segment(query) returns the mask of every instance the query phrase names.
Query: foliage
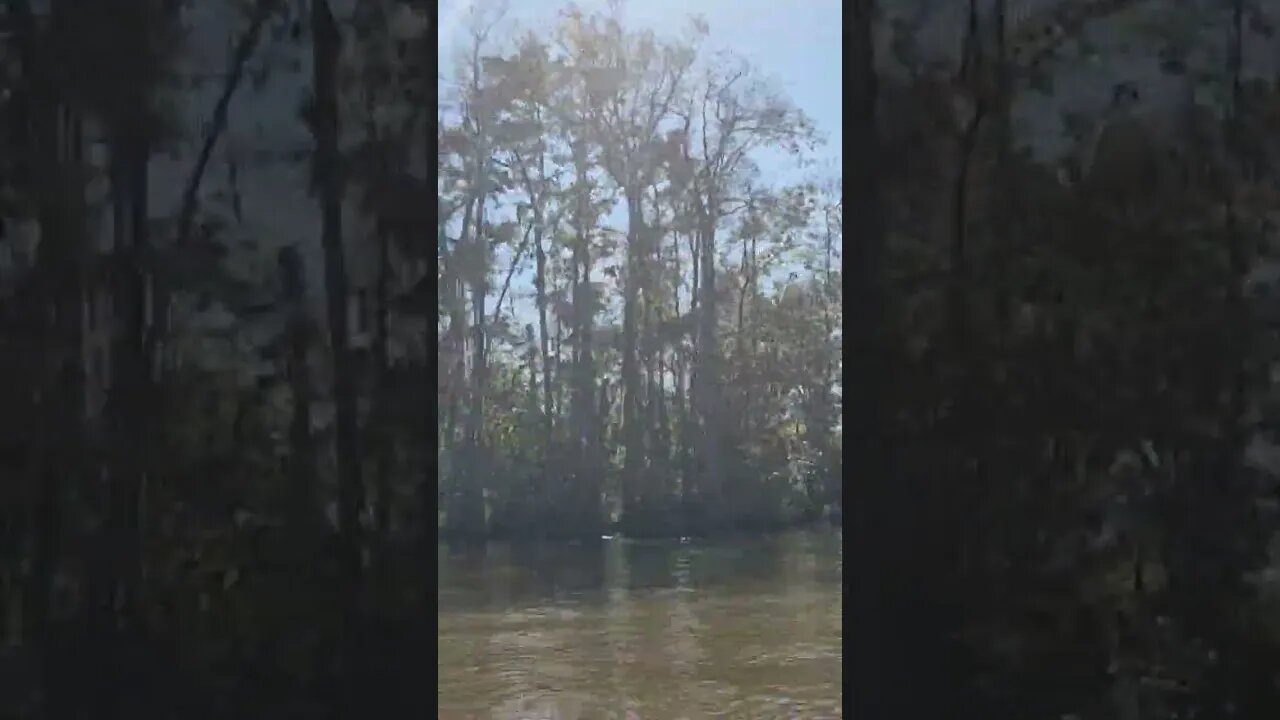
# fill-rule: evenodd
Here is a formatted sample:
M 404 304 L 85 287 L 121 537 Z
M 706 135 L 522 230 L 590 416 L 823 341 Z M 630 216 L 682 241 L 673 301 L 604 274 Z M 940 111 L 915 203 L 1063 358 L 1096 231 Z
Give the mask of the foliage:
M 443 219 L 440 367 L 459 369 L 442 376 L 438 390 L 451 469 L 442 475 L 446 533 L 475 533 L 477 486 L 485 489 L 490 529 L 501 534 L 534 532 L 591 536 L 607 514 L 631 534 L 699 534 L 717 529 L 771 527 L 814 515 L 837 499 L 834 433 L 840 355 L 831 333 L 839 324 L 839 226 L 821 223 L 840 204 L 837 187 L 761 189 L 753 179 L 753 155 L 768 145 L 797 154 L 813 140 L 809 121 L 740 60 L 703 52 L 699 27 L 685 40 L 627 29 L 617 15 L 570 9 L 545 33 L 525 35 L 503 51 L 491 30 L 491 18 L 477 19 L 471 46 L 459 56 L 449 97 L 461 113 L 441 118 L 441 205 L 453 211 Z M 506 290 L 511 277 L 532 275 L 532 304 Z M 625 204 L 628 219 L 619 232 L 603 224 Z M 485 306 L 493 296 L 512 305 Z M 533 271 L 518 269 L 532 256 Z
M 963 29 L 971 74 L 927 65 L 899 29 L 893 46 L 908 74 L 881 74 L 882 143 L 894 159 L 878 176 L 888 221 L 884 261 L 875 267 L 886 291 L 885 359 L 878 377 L 853 381 L 883 383 L 894 473 L 867 482 L 910 483 L 912 501 L 873 511 L 888 514 L 916 564 L 883 583 L 931 583 L 942 603 L 892 619 L 893 628 L 923 627 L 911 652 L 941 658 L 924 681 L 955 689 L 944 707 L 972 706 L 976 717 L 1168 717 L 1258 715 L 1275 711 L 1280 694 L 1272 672 L 1252 669 L 1275 659 L 1280 637 L 1259 632 L 1266 622 L 1251 581 L 1276 526 L 1264 500 L 1276 490 L 1275 469 L 1250 467 L 1245 450 L 1257 437 L 1255 407 L 1269 397 L 1273 339 L 1247 295 L 1252 273 L 1273 263 L 1266 246 L 1275 204 L 1240 202 L 1275 178 L 1248 158 L 1275 152 L 1274 124 L 1261 110 L 1277 97 L 1275 83 L 1249 83 L 1240 50 L 1255 41 L 1226 2 L 1134 30 L 1143 14 L 1123 3 L 1064 3 L 1055 13 L 1079 18 L 1043 35 L 1058 43 L 1127 25 L 1124 43 L 1168 45 L 1159 84 L 1184 83 L 1184 100 L 1140 112 L 1124 98 L 1147 96 L 1146 87 L 1122 82 L 1100 116 L 1070 115 L 1066 171 L 1040 146 L 1058 144 L 1019 128 L 1012 110 L 1045 103 L 1033 93 L 1063 93 L 1053 79 L 1072 70 L 1046 53 L 1033 72 L 1019 59 L 1041 19 L 1007 19 L 1009 95 L 981 73 L 1002 74 L 996 37 Z M 1226 49 L 1210 44 L 1226 30 Z

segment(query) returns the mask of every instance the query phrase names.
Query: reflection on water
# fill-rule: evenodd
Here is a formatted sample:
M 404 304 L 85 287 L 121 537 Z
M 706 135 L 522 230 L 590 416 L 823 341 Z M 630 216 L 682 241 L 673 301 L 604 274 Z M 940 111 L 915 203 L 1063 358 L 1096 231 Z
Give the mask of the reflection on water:
M 486 550 L 439 551 L 438 710 L 441 719 L 676 720 L 683 718 L 835 718 L 841 716 L 841 551 L 839 534 L 802 534 L 728 544 L 610 540 L 598 545 L 490 545 Z

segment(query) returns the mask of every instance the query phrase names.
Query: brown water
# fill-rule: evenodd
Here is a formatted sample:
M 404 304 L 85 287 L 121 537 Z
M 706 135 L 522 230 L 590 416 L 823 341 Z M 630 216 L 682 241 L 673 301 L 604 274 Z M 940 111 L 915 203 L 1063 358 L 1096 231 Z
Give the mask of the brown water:
M 841 549 L 839 532 L 791 534 L 771 539 L 730 543 L 607 541 L 596 547 L 561 545 L 493 546 L 460 554 L 440 549 L 438 665 L 438 711 L 441 719 L 670 720 L 716 718 L 841 718 Z

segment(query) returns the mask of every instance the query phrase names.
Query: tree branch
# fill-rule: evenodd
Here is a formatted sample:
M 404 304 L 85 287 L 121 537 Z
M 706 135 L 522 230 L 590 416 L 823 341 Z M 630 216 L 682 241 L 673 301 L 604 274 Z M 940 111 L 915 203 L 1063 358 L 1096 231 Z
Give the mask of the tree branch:
M 213 111 L 212 121 L 191 174 L 184 188 L 178 215 L 178 226 L 174 244 L 181 247 L 189 238 L 198 203 L 197 195 L 213 151 L 227 124 L 230 103 L 241 82 L 248 61 L 258 44 L 263 26 L 277 6 L 280 0 L 259 0 L 247 30 L 241 37 L 234 51 L 231 68 Z
M 230 103 L 243 78 L 245 66 L 258 44 L 263 26 L 278 6 L 280 0 L 259 0 L 249 26 L 234 50 L 230 71 L 213 111 L 213 117 L 196 162 L 184 188 L 178 211 L 178 225 L 173 247 L 184 247 L 189 240 L 198 204 L 198 192 L 217 142 L 227 124 Z M 152 361 L 162 333 L 168 331 L 167 314 L 169 303 L 169 291 L 158 268 L 152 267 L 155 288 L 153 321 L 144 340 L 144 357 Z

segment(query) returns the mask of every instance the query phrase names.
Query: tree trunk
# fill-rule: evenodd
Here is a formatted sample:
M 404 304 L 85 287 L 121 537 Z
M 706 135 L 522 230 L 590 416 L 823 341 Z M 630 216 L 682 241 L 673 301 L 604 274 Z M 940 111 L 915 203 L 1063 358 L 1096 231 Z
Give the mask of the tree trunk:
M 672 384 L 675 419 L 672 431 L 674 450 L 673 454 L 679 478 L 679 498 L 682 503 L 686 498 L 688 480 L 688 445 L 686 441 L 689 418 L 686 408 L 685 356 L 682 331 L 673 346 L 672 361 L 673 380 Z M 671 254 L 673 261 L 673 278 L 674 320 L 682 330 L 684 326 L 684 317 L 681 312 L 680 289 L 683 271 L 680 260 L 680 247 L 678 233 L 673 232 Z
M 42 455 L 33 474 L 32 563 L 23 595 L 24 640 L 42 666 L 41 680 L 45 704 L 52 703 L 63 680 L 55 663 L 53 617 L 54 590 L 62 554 L 68 490 L 85 480 L 83 459 L 88 449 L 85 434 L 85 392 L 83 324 L 85 236 L 83 195 L 72 177 L 80 159 L 78 138 L 71 143 L 71 155 L 63 151 L 68 145 L 59 128 L 75 134 L 81 125 L 77 114 L 67 106 L 51 70 L 58 60 L 49 56 L 40 43 L 33 14 L 27 3 L 19 3 L 13 10 L 29 105 L 31 134 L 26 166 L 32 182 L 41 236 L 27 297 L 40 332 L 37 348 L 44 360 L 37 384 L 43 440 L 38 446 Z M 55 1 L 49 9 L 55 27 L 64 20 L 65 5 Z M 68 122 L 58 123 L 60 113 Z
M 312 531 L 315 527 L 314 489 L 318 473 L 315 442 L 312 432 L 312 390 L 308 352 L 311 342 L 311 322 L 306 303 L 305 282 L 301 259 L 295 248 L 286 248 L 280 252 L 278 268 L 283 289 L 283 299 L 289 316 L 287 328 L 287 371 L 293 402 L 290 424 L 289 490 L 287 504 L 287 511 L 292 532 L 299 544 L 298 553 L 305 552 L 304 546 L 312 537 Z
M 389 564 L 391 500 L 391 473 L 395 463 L 395 445 L 392 438 L 388 410 L 391 390 L 390 379 L 389 339 L 391 262 L 390 249 L 390 237 L 380 232 L 378 239 L 379 257 L 375 293 L 376 316 L 375 321 L 374 357 L 375 371 L 374 394 L 370 425 L 375 452 L 374 463 L 376 502 L 374 509 L 374 526 L 378 547 L 374 555 L 375 579 L 380 592 L 387 588 Z
M 471 229 L 478 198 L 473 197 L 466 202 L 463 214 L 461 231 L 454 251 L 442 258 L 445 290 L 450 319 L 443 349 L 448 367 L 446 374 L 446 422 L 444 446 L 450 460 L 449 473 L 445 487 L 447 491 L 445 507 L 447 523 L 452 524 L 460 488 L 465 438 L 460 440 L 457 434 L 458 419 L 462 414 L 462 399 L 466 386 L 466 354 L 468 330 L 464 282 L 461 264 Z M 431 472 L 432 468 L 429 462 L 426 469 Z
M 441 342 L 437 324 L 428 320 L 424 333 L 424 354 L 422 386 L 421 469 L 418 492 L 418 500 L 421 525 L 418 538 L 418 563 L 423 570 L 421 599 L 425 606 L 430 604 L 430 590 L 432 561 L 434 557 L 433 538 L 438 537 L 440 485 L 440 449 L 452 436 L 452 426 L 449 434 L 442 438 L 438 412 L 434 406 L 439 402 Z M 422 124 L 424 154 L 423 167 L 428 168 L 435 162 L 439 168 L 440 159 L 436 124 L 425 119 Z M 442 214 L 437 224 L 435 241 L 443 276 L 441 282 L 443 292 L 449 292 L 448 270 L 449 260 L 444 218 Z M 421 41 L 421 62 L 429 68 L 435 57 L 434 13 L 428 13 L 429 26 Z M 422 92 L 430 94 L 435 89 L 427 84 L 434 81 L 424 73 L 422 79 Z M 434 196 L 421 198 L 421 202 L 439 202 Z M 427 524 L 434 520 L 437 524 L 437 530 L 433 532 Z M 434 451 L 435 457 L 428 456 Z
M 177 230 L 173 246 L 179 248 L 184 247 L 190 239 L 199 205 L 199 190 L 217 143 L 227 126 L 231 101 L 240 85 L 247 64 L 258 45 L 263 27 L 277 7 L 279 0 L 258 0 L 246 31 L 239 39 L 232 54 L 232 61 L 221 92 L 213 108 L 210 128 L 205 136 L 194 166 L 185 184 L 177 212 Z M 153 272 L 153 321 L 146 335 L 143 352 L 149 363 L 153 362 L 165 334 L 169 332 L 168 321 L 168 310 L 173 287 L 163 272 Z
M 341 569 L 341 628 L 339 632 L 340 666 L 344 674 L 354 671 L 351 647 L 355 639 L 355 624 L 358 620 L 363 562 L 359 518 L 364 502 L 360 463 L 355 370 L 349 344 L 348 310 L 349 294 L 342 235 L 342 183 L 339 166 L 339 118 L 337 77 L 341 38 L 327 0 L 311 0 L 311 27 L 313 43 L 313 63 L 315 166 L 322 220 L 321 236 L 327 297 L 326 306 L 334 370 L 332 391 L 336 409 L 338 483 L 339 565 Z M 344 694 L 341 704 L 350 712 L 354 698 Z
M 839 452 L 832 449 L 832 434 L 835 417 L 835 404 L 832 397 L 832 385 L 836 381 L 835 358 L 831 348 L 826 348 L 827 359 L 824 363 L 819 392 L 820 423 L 815 440 L 821 456 L 824 485 L 823 500 L 825 504 L 830 504 L 839 512 L 842 507 L 843 482 L 838 466 Z M 834 326 L 831 310 L 832 302 L 839 303 L 839 289 L 833 281 L 833 235 L 830 214 L 825 217 L 824 254 L 824 280 L 823 284 L 824 298 L 824 337 L 827 343 L 831 342 Z M 752 347 L 754 354 L 755 344 L 753 340 Z M 753 245 L 753 259 L 756 252 Z
M 747 351 L 746 307 L 749 295 L 752 291 L 753 271 L 751 267 L 751 249 L 754 244 L 754 236 L 742 239 L 741 270 L 742 275 L 738 289 L 737 316 L 737 323 L 735 331 L 735 343 L 739 376 L 738 384 L 741 394 L 738 400 L 741 404 L 739 412 L 740 431 L 742 442 L 748 442 L 752 436 L 752 425 L 751 388 L 754 381 L 750 372 L 750 358 Z
M 634 532 L 649 520 L 640 484 L 643 464 L 641 434 L 641 370 L 638 359 L 639 300 L 642 278 L 644 223 L 639 189 L 631 188 L 627 191 L 628 225 L 626 276 L 624 293 L 622 354 L 623 414 L 623 427 L 624 461 L 622 479 L 623 526 Z
M 535 187 L 523 161 L 517 153 L 516 159 L 525 189 L 529 196 L 532 209 L 534 227 L 533 231 L 536 267 L 535 281 L 536 305 L 538 313 L 539 337 L 542 383 L 542 419 L 544 450 L 547 455 L 544 459 L 544 488 L 549 478 L 545 477 L 552 450 L 553 411 L 551 373 L 547 313 L 547 257 L 543 241 L 547 229 L 545 213 L 545 192 Z M 540 147 L 537 156 L 538 176 L 540 183 L 546 179 L 546 153 Z M 541 114 L 536 112 L 535 119 L 541 128 Z
M 1238 476 L 1246 444 L 1245 415 L 1248 402 L 1247 386 L 1248 334 L 1243 288 L 1249 271 L 1249 262 L 1246 248 L 1247 236 L 1239 218 L 1239 209 L 1235 200 L 1238 188 L 1248 181 L 1249 153 L 1242 146 L 1240 131 L 1243 109 L 1243 62 L 1245 35 L 1244 20 L 1245 11 L 1244 0 L 1232 0 L 1232 17 L 1227 67 L 1231 90 L 1227 124 L 1227 142 L 1237 181 L 1228 184 L 1226 203 L 1226 233 L 1229 267 L 1225 297 L 1225 321 L 1232 331 L 1228 351 L 1224 355 L 1227 361 L 1225 385 L 1228 389 L 1222 464 L 1218 477 L 1222 481 L 1232 483 Z
M 535 281 L 536 303 L 538 314 L 538 330 L 539 358 L 541 363 L 542 399 L 542 423 L 544 454 L 542 464 L 541 481 L 538 488 L 531 496 L 531 505 L 535 523 L 540 522 L 541 498 L 551 484 L 553 473 L 561 471 L 557 463 L 553 468 L 553 415 L 550 352 L 547 315 L 546 270 L 546 253 L 543 245 L 544 221 L 541 207 L 535 207 L 534 212 L 535 229 L 534 234 L 536 269 Z M 541 197 L 534 204 L 540 206 Z
M 147 139 L 122 134 L 115 143 L 114 175 L 119 184 L 115 187 L 117 281 L 115 305 L 117 325 L 115 344 L 114 380 L 110 393 L 109 411 L 116 419 L 113 454 L 116 461 L 111 469 L 111 491 L 108 547 L 112 548 L 112 589 L 107 598 L 118 593 L 121 599 L 118 613 L 126 627 L 136 619 L 137 585 L 141 577 L 140 499 L 144 472 L 143 439 L 148 433 L 145 408 L 151 405 L 152 391 L 151 368 L 143 352 L 145 340 L 145 278 L 142 260 L 150 254 L 147 205 L 149 154 Z
M 484 417 L 487 388 L 486 325 L 487 268 L 483 266 L 488 261 L 484 227 L 485 191 L 482 180 L 477 189 L 474 231 L 469 239 L 464 236 L 459 242 L 469 244 L 468 262 L 481 263 L 482 267 L 468 267 L 471 309 L 471 376 L 468 391 L 468 404 L 465 423 L 464 450 L 457 475 L 457 495 L 449 513 L 449 526 L 454 534 L 467 539 L 480 539 L 485 531 L 484 490 L 487 485 L 488 463 L 484 447 Z M 483 164 L 488 158 L 477 152 L 477 175 L 483 177 Z
M 1018 191 L 1010 166 L 1012 151 L 1012 106 L 1011 67 L 1008 55 L 1008 25 L 1007 0 L 996 0 L 994 33 L 996 42 L 997 104 L 994 115 L 997 150 L 996 166 L 997 181 L 1002 191 L 996 195 L 1002 199 L 995 208 L 997 241 L 995 272 L 995 312 L 999 342 L 1003 345 L 1007 340 L 1012 318 L 1012 296 L 1010 271 L 1013 257 L 1013 230 L 1014 208 L 1010 203 L 1016 203 Z
M 690 275 L 691 284 L 689 316 L 691 321 L 691 335 L 692 357 L 687 358 L 687 382 L 689 405 L 682 428 L 683 461 L 682 472 L 684 487 L 683 497 L 686 514 L 695 509 L 698 502 L 698 488 L 701 481 L 696 463 L 696 444 L 699 403 L 694 396 L 698 382 L 698 366 L 697 355 L 700 342 L 702 321 L 700 311 L 700 233 L 695 229 L 687 233 L 691 260 Z M 696 522 L 690 515 L 689 521 Z
M 572 298 L 573 316 L 571 323 L 573 350 L 573 377 L 570 402 L 575 443 L 574 472 L 577 487 L 573 489 L 581 501 L 579 510 L 581 522 L 588 524 L 581 529 L 584 534 L 596 532 L 600 516 L 600 476 L 603 471 L 602 442 L 602 425 L 608 418 L 596 412 L 596 374 L 593 343 L 594 309 L 591 287 L 591 272 L 592 262 L 588 228 L 592 221 L 588 187 L 581 184 L 574 188 L 574 209 L 573 222 L 575 233 L 572 255 Z M 586 177 L 586 158 L 581 145 L 575 143 L 573 150 L 575 167 L 579 178 Z
M 485 231 L 485 215 L 490 154 L 486 144 L 485 115 L 475 113 L 470 117 L 476 128 L 470 170 L 473 174 L 474 228 L 469 237 L 466 231 L 468 215 L 464 215 L 463 233 L 458 242 L 459 272 L 471 289 L 471 369 L 462 453 L 458 459 L 454 491 L 447 512 L 447 521 L 451 535 L 474 540 L 484 536 L 486 523 L 484 494 L 488 483 L 489 465 L 484 436 L 484 408 L 488 387 L 486 314 L 485 309 L 488 286 L 488 241 Z M 469 92 L 473 98 L 481 95 L 481 77 L 480 38 L 472 45 Z
M 715 248 L 715 216 L 716 198 L 708 197 L 700 212 L 699 245 L 700 257 L 699 264 L 700 274 L 699 329 L 697 341 L 694 399 L 701 422 L 697 445 L 700 457 L 697 485 L 701 503 L 709 514 L 713 526 L 732 520 L 736 512 L 722 492 L 721 484 L 723 480 L 720 453 L 720 420 L 719 351 L 717 334 L 718 304 L 716 293 Z

